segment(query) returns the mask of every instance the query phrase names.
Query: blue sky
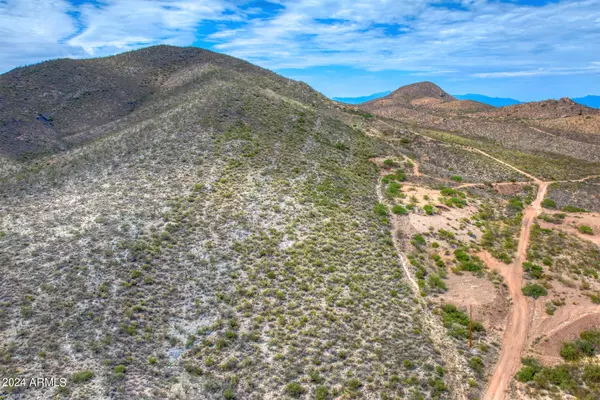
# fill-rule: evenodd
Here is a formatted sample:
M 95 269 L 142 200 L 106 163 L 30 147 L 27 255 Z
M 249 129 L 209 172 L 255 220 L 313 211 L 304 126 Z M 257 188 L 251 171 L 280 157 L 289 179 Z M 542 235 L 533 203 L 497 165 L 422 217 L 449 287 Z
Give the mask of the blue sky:
M 433 81 L 452 94 L 474 93 L 527 100 L 600 94 L 600 0 L 461 0 L 457 1 L 405 0 L 259 0 L 0 0 L 0 72 L 52 58 L 102 56 L 161 43 L 184 46 L 193 45 L 239 57 L 294 79 L 303 80 L 326 95 L 342 97 L 366 95 L 423 80 Z

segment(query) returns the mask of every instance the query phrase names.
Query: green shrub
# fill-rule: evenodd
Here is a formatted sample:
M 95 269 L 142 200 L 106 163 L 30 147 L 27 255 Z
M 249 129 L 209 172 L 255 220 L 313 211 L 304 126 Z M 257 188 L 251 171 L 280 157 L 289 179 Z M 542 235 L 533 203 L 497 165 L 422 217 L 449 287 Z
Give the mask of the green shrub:
M 356 391 L 358 388 L 362 386 L 362 382 L 358 379 L 354 378 L 352 379 L 351 379 L 346 383 L 346 387 L 350 390 L 352 391 Z
M 223 394 L 224 399 L 227 400 L 235 400 L 237 397 L 235 393 L 230 389 L 226 389 Z
M 529 382 L 534 380 L 536 374 L 540 372 L 543 368 L 536 359 L 532 358 L 524 358 L 522 360 L 523 366 L 516 375 L 516 379 L 521 382 Z
M 415 234 L 412 238 L 411 243 L 416 246 L 424 246 L 426 245 L 426 241 L 424 237 L 423 236 L 419 234 Z
M 289 395 L 293 397 L 299 397 L 304 393 L 304 389 L 303 388 L 300 384 L 296 382 L 293 382 L 288 384 L 285 388 L 285 392 Z
M 462 176 L 454 175 L 450 177 L 451 180 L 457 182 L 462 182 L 463 180 Z
M 569 205 L 562 207 L 562 211 L 569 212 L 587 212 L 587 210 L 583 208 L 578 207 Z
M 555 209 L 556 207 L 556 205 L 555 201 L 549 198 L 545 198 L 542 202 L 542 207 L 549 209 Z
M 484 368 L 484 364 L 482 359 L 478 357 L 473 357 L 469 360 L 468 364 L 470 368 L 479 373 L 483 372 Z
M 510 199 L 508 204 L 508 208 L 514 211 L 521 211 L 524 209 L 524 205 L 520 198 L 516 197 L 514 197 Z
M 81 383 L 86 382 L 93 378 L 94 377 L 94 373 L 88 369 L 76 372 L 72 375 L 72 379 L 73 383 Z
M 534 284 L 527 284 L 522 288 L 522 292 L 524 295 L 532 297 L 536 299 L 542 296 L 546 296 L 548 294 L 546 289 L 542 286 L 538 284 L 532 283 Z
M 126 368 L 125 365 L 118 365 L 114 367 L 114 372 L 119 374 L 124 373 L 126 372 Z
M 458 194 L 459 192 L 456 190 L 451 188 L 445 187 L 440 190 L 441 195 L 446 196 L 453 196 Z
M 374 212 L 378 215 L 384 217 L 388 215 L 388 210 L 387 206 L 381 203 L 377 203 L 374 208 Z
M 401 205 L 394 205 L 392 208 L 392 212 L 397 215 L 404 215 L 408 214 L 408 210 Z
M 600 366 L 591 364 L 585 366 L 584 371 L 582 377 L 585 383 L 589 386 L 596 385 L 600 384 Z
M 430 205 L 425 205 L 423 208 L 427 215 L 434 215 L 434 207 Z
M 582 225 L 578 227 L 578 231 L 583 234 L 592 235 L 594 234 L 593 230 L 590 226 L 584 225 Z
M 533 367 L 529 366 L 524 366 L 517 372 L 516 377 L 516 379 L 521 382 L 527 382 L 532 381 L 537 371 Z
M 573 361 L 577 360 L 582 357 L 581 356 L 580 352 L 575 343 L 576 342 L 566 342 L 568 343 L 564 343 L 560 351 L 560 356 L 564 359 L 568 361 Z
M 391 159 L 386 159 L 385 161 L 384 159 L 383 165 L 388 168 L 391 168 L 395 166 L 397 164 Z
M 442 312 L 443 324 L 449 331 L 450 336 L 457 338 L 468 338 L 468 328 L 470 321 L 469 315 L 459 310 L 452 304 L 444 304 L 441 308 Z M 475 332 L 484 332 L 485 330 L 481 323 L 473 321 L 472 327 Z
M 523 270 L 529 274 L 532 278 L 536 279 L 540 279 L 543 275 L 543 269 L 541 266 L 534 264 L 530 262 L 524 262 L 523 265 Z
M 315 400 L 327 400 L 330 398 L 329 393 L 329 389 L 325 386 L 320 386 L 316 388 L 315 393 Z
M 399 195 L 401 191 L 402 185 L 396 182 L 392 181 L 393 182 L 390 182 L 387 189 L 387 193 L 392 196 L 395 197 Z
M 447 286 L 446 284 L 441 277 L 437 274 L 432 274 L 428 276 L 428 285 L 433 288 L 437 288 L 442 290 L 445 291 L 447 290 Z

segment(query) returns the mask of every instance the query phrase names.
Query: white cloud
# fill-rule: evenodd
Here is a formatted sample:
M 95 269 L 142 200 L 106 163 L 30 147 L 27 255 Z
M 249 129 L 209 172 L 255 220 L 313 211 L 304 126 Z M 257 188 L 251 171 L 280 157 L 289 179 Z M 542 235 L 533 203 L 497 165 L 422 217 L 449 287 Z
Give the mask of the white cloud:
M 194 42 L 196 37 L 196 27 L 202 20 L 212 20 L 233 19 L 240 18 L 233 15 L 222 15 L 231 7 L 221 0 L 179 1 L 159 0 L 155 1 L 135 0 L 111 0 L 99 6 L 88 4 L 81 7 L 81 20 L 85 27 L 82 33 L 69 40 L 70 45 L 83 48 L 91 55 L 106 48 L 108 52 L 114 52 L 114 49 L 127 50 L 138 47 L 167 42 L 171 44 L 188 45 Z
M 245 58 L 269 68 L 298 68 L 336 64 L 347 65 L 374 71 L 386 69 L 431 72 L 442 70 L 453 70 L 470 74 L 492 70 L 550 68 L 589 65 L 600 51 L 600 29 L 597 20 L 600 15 L 600 2 L 592 0 L 578 2 L 568 1 L 537 7 L 482 1 L 463 1 L 466 10 L 429 6 L 426 1 L 353 1 L 282 1 L 286 9 L 272 19 L 252 21 L 242 30 L 231 31 L 223 30 L 208 38 L 216 42 L 215 48 L 233 55 Z M 381 24 L 398 24 L 397 29 L 404 33 L 395 36 L 387 34 Z M 339 21 L 319 21 L 323 18 L 342 19 Z
M 243 9 L 241 0 L 111 0 L 74 6 L 64 0 L 0 0 L 0 71 L 22 64 L 54 57 L 104 55 L 158 43 L 189 45 L 200 39 L 213 43 L 215 49 L 273 69 L 339 65 L 350 66 L 370 71 L 402 70 L 421 75 L 443 74 L 458 77 L 498 77 L 548 75 L 598 73 L 589 65 L 597 65 L 600 52 L 600 0 L 565 0 L 536 7 L 482 0 L 460 0 L 461 8 L 448 8 L 439 0 L 272 0 L 283 7 L 276 10 Z M 218 31 L 206 37 L 199 36 L 198 26 L 209 23 Z M 223 21 L 238 21 L 234 28 L 228 28 Z
M 22 1 L 8 0 L 0 3 L 0 71 L 4 71 L 15 67 L 50 58 L 71 56 L 77 53 L 77 49 L 70 49 L 59 42 L 76 30 L 75 22 L 67 13 L 72 10 L 72 6 L 67 1 L 59 0 L 36 0 Z
M 65 0 L 6 0 L 0 2 L 0 72 L 22 65 L 59 57 L 83 57 L 97 55 L 107 55 L 144 46 L 165 43 L 176 45 L 190 45 L 195 42 L 197 26 L 204 21 L 239 20 L 240 15 L 230 12 L 236 8 L 225 0 L 105 0 L 98 4 L 86 3 L 76 6 Z
M 482 78 L 503 78 L 522 77 L 545 76 L 572 75 L 596 74 L 600 73 L 600 66 L 587 66 L 589 67 L 573 68 L 551 68 L 532 70 L 510 71 L 495 72 L 477 73 L 472 75 L 473 77 Z

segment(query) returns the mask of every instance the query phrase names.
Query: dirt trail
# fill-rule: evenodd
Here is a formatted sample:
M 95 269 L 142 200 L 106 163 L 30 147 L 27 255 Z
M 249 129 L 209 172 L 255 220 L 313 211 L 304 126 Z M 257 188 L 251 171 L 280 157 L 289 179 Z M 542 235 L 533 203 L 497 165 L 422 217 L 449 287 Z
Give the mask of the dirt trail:
M 587 180 L 600 177 L 600 175 L 591 175 L 578 179 L 566 180 L 562 180 L 550 182 L 551 183 L 559 183 L 568 182 L 572 183 L 579 182 L 583 182 Z
M 399 262 L 408 281 L 411 289 L 419 306 L 422 310 L 421 316 L 421 320 L 425 328 L 428 332 L 433 343 L 442 356 L 446 368 L 448 372 L 447 377 L 447 382 L 455 398 L 462 400 L 467 400 L 467 388 L 465 379 L 460 378 L 460 371 L 467 369 L 457 351 L 454 344 L 447 335 L 445 327 L 439 323 L 437 317 L 431 314 L 427 308 L 427 305 L 421 296 L 420 289 L 410 270 L 410 264 L 406 256 L 402 250 L 402 245 L 395 232 L 402 227 L 399 227 L 400 217 L 392 216 L 392 228 L 390 232 L 392 237 L 393 243 L 399 258 Z M 390 207 L 382 191 L 383 184 L 380 177 L 376 190 L 378 201 Z
M 536 217 L 540 214 L 542 209 L 541 205 L 548 187 L 549 182 L 542 182 L 535 178 L 539 186 L 536 198 L 531 205 L 526 208 L 524 212 L 516 257 L 509 267 L 500 269 L 508 287 L 510 295 L 513 302 L 507 325 L 503 337 L 501 353 L 493 375 L 490 381 L 484 398 L 488 400 L 506 399 L 506 391 L 512 379 L 521 365 L 521 355 L 528 336 L 530 321 L 529 302 L 521 291 L 523 276 L 522 263 L 526 260 L 529 241 L 530 231 Z M 489 265 L 494 266 L 494 260 L 487 256 Z
M 510 311 L 506 328 L 503 335 L 501 353 L 487 388 L 484 399 L 489 400 L 502 400 L 507 399 L 507 390 L 514 376 L 521 365 L 521 358 L 528 336 L 531 320 L 529 301 L 522 293 L 523 270 L 522 265 L 527 257 L 527 249 L 529 244 L 530 232 L 536 218 L 542 211 L 541 205 L 549 185 L 554 182 L 545 182 L 530 174 L 477 148 L 459 145 L 459 147 L 481 154 L 505 166 L 510 168 L 531 179 L 538 185 L 538 191 L 535 200 L 524 211 L 517 252 L 514 260 L 509 266 L 496 260 L 487 252 L 480 253 L 482 258 L 490 268 L 498 269 L 504 278 L 507 285 L 512 302 L 512 306 Z M 410 278 L 410 272 L 404 262 L 402 253 L 398 249 L 405 272 Z M 597 176 L 589 176 L 576 180 L 571 180 L 568 182 L 581 182 Z M 378 121 L 395 129 L 392 125 L 384 121 Z M 409 131 L 414 134 L 425 137 L 426 136 L 417 132 Z M 414 285 L 414 279 L 410 283 Z
M 555 137 L 557 136 L 553 134 L 542 130 L 532 126 L 529 126 L 529 128 L 541 133 L 551 136 Z

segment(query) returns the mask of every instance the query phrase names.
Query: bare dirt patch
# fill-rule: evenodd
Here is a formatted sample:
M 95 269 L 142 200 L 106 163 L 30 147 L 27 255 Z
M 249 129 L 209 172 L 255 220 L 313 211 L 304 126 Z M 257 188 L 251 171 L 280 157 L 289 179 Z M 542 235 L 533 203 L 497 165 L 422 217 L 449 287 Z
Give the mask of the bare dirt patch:
M 562 224 L 553 224 L 540 220 L 539 223 L 542 228 L 559 230 L 563 232 L 575 235 L 582 239 L 590 241 L 600 246 L 600 213 L 570 213 L 565 218 Z M 584 234 L 579 231 L 579 227 L 583 225 L 591 227 L 594 234 Z M 557 212 L 549 214 L 557 214 Z
M 497 183 L 493 184 L 493 188 L 500 194 L 505 195 L 514 195 L 519 193 L 523 190 L 525 186 L 532 185 L 528 182 L 504 182 L 502 183 Z
M 531 349 L 527 352 L 535 356 L 539 357 L 542 362 L 547 365 L 554 365 L 562 363 L 563 359 L 560 356 L 560 351 L 564 342 L 571 341 L 579 338 L 580 333 L 585 330 L 592 328 L 597 328 L 600 324 L 600 306 L 587 304 L 579 304 L 571 306 L 566 306 L 553 316 L 542 317 L 540 321 L 534 321 L 531 332 L 532 338 Z
M 454 274 L 450 274 L 446 282 L 448 286 L 448 291 L 441 296 L 444 302 L 453 304 L 462 309 L 468 309 L 471 305 L 474 320 L 479 321 L 485 326 L 487 332 L 501 337 L 505 325 L 510 303 L 506 290 L 501 286 L 497 288 L 489 279 L 482 277 L 478 277 L 471 273 L 464 273 L 460 275 Z

